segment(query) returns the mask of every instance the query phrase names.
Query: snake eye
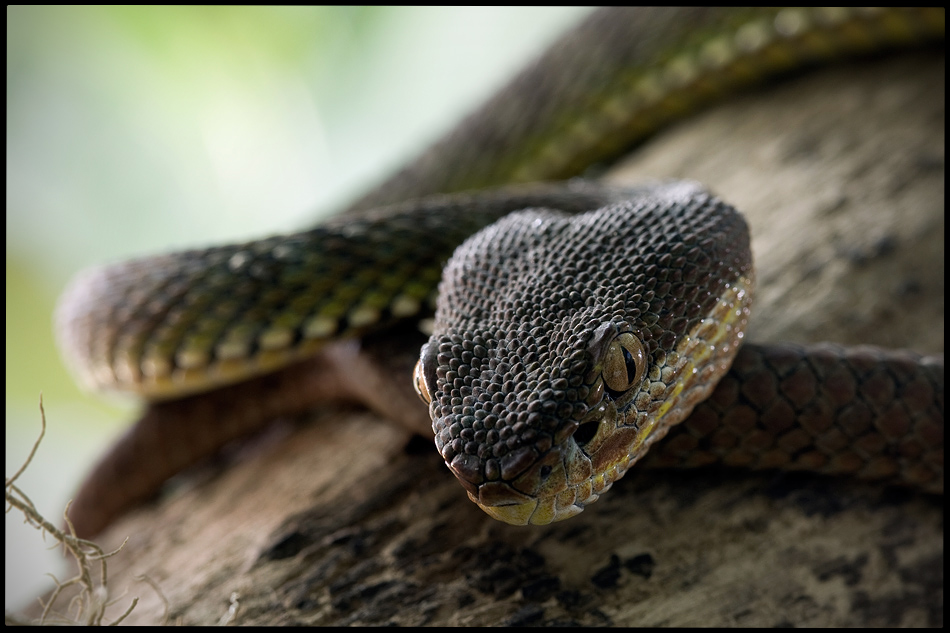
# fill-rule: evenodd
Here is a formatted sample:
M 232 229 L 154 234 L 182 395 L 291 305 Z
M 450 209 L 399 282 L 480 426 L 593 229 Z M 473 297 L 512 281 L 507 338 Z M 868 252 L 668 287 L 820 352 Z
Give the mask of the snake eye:
M 626 332 L 618 335 L 610 344 L 606 356 L 602 373 L 606 389 L 614 396 L 622 394 L 641 382 L 647 369 L 646 355 L 642 343 L 632 333 Z
M 421 400 L 428 406 L 431 402 L 431 393 L 428 386 L 422 364 L 422 360 L 418 360 L 413 371 L 413 385 Z

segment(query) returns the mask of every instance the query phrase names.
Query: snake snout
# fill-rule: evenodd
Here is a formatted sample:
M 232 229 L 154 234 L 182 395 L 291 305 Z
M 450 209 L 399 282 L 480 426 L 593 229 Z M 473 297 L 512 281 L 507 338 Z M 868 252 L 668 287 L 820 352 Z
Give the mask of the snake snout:
M 583 505 L 575 503 L 577 499 L 576 488 L 578 484 L 574 479 L 587 479 L 590 475 L 590 460 L 586 460 L 587 470 L 578 474 L 577 461 L 570 458 L 576 443 L 570 441 L 559 447 L 555 448 L 527 468 L 521 475 L 510 481 L 494 481 L 481 484 L 475 494 L 469 493 L 469 497 L 484 511 L 494 518 L 514 525 L 545 524 L 571 517 L 582 511 Z
M 588 422 L 565 424 L 557 435 L 560 442 L 541 454 L 536 447 L 521 447 L 499 460 L 500 472 L 492 474 L 497 478 L 490 480 L 486 479 L 484 465 L 472 456 L 448 453 L 451 458 L 446 460 L 447 465 L 465 489 L 470 499 L 492 517 L 514 525 L 547 524 L 574 516 L 608 489 L 614 478 L 604 477 L 596 471 L 593 457 L 585 451 L 585 444 L 602 434 L 604 407 L 599 407 L 593 413 L 601 413 L 598 417 L 587 416 Z M 617 414 L 611 407 L 609 413 Z

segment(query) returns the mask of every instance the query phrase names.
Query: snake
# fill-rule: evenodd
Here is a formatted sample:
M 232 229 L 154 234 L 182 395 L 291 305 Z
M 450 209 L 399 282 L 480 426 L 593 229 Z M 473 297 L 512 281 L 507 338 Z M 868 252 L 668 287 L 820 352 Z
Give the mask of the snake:
M 943 361 L 941 357 L 867 347 L 761 345 L 744 340 L 755 280 L 747 224 L 738 211 L 695 182 L 665 181 L 621 188 L 575 177 L 615 159 L 669 123 L 746 86 L 828 61 L 943 41 L 944 9 L 820 9 L 616 8 L 596 11 L 427 151 L 338 214 L 307 230 L 241 243 L 134 259 L 85 271 L 71 281 L 56 310 L 57 337 L 66 363 L 88 389 L 136 393 L 148 403 L 140 419 L 105 454 L 80 486 L 68 516 L 78 535 L 93 536 L 130 508 L 154 495 L 170 476 L 269 421 L 333 401 L 357 401 L 415 432 L 430 434 L 440 455 L 472 501 L 492 517 L 513 524 L 547 524 L 577 515 L 639 461 L 696 466 L 718 461 L 755 468 L 805 469 L 905 484 L 943 494 Z

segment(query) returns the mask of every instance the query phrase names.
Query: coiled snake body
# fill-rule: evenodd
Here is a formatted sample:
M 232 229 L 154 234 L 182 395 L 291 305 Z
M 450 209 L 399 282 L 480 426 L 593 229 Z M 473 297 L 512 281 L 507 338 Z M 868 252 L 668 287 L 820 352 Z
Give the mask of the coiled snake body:
M 408 385 L 409 356 L 389 347 L 413 343 L 397 323 L 423 317 L 447 257 L 464 241 L 445 268 L 434 325 L 415 372 L 416 386 L 429 408 L 436 445 L 473 500 L 495 517 L 514 523 L 545 523 L 577 514 L 702 401 L 658 460 L 700 464 L 716 459 L 749 466 L 806 468 L 903 481 L 942 493 L 943 360 L 867 349 L 741 346 L 753 280 L 745 223 L 733 209 L 692 183 L 667 183 L 628 191 L 587 183 L 524 186 L 391 204 L 421 194 L 567 176 L 622 149 L 690 105 L 774 71 L 827 55 L 829 41 L 842 53 L 942 36 L 943 14 L 911 11 L 752 14 L 663 10 L 647 13 L 598 13 L 422 159 L 356 205 L 359 209 L 304 233 L 120 264 L 81 276 L 64 297 L 59 313 L 63 350 L 82 378 L 95 387 L 135 390 L 154 401 L 143 418 L 99 465 L 80 491 L 70 515 L 80 534 L 93 534 L 129 504 L 148 496 L 163 480 L 205 452 L 273 417 L 328 399 L 361 399 L 418 430 L 422 416 L 371 375 Z M 585 68 L 568 89 L 536 81 L 552 69 Z M 668 38 L 706 65 L 698 77 L 664 46 Z M 532 125 L 510 113 L 524 107 L 534 100 Z M 737 433 L 743 441 L 723 444 L 720 429 Z M 211 417 L 215 433 L 192 428 Z M 566 106 L 552 107 L 548 99 L 564 93 Z M 764 35 L 782 33 L 781 47 Z

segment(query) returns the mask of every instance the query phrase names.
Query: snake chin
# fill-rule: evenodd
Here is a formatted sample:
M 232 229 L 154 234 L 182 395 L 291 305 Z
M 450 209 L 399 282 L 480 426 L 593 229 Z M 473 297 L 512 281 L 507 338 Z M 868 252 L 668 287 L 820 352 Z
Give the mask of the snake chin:
M 565 508 L 555 508 L 552 513 L 550 504 L 541 499 L 534 499 L 523 503 L 505 506 L 488 506 L 476 504 L 490 516 L 503 522 L 514 525 L 544 525 L 573 517 L 584 510 L 584 504 L 573 504 Z

